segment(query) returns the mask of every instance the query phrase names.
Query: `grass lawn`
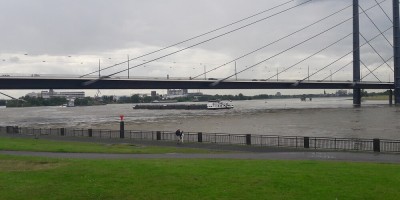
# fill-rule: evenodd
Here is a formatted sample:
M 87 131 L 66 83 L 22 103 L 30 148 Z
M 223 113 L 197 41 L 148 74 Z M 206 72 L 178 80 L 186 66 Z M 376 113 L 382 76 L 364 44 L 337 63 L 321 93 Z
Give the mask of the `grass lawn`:
M 116 199 L 120 200 L 129 199 L 225 199 L 398 199 L 400 195 L 400 165 L 396 164 L 357 163 L 345 162 L 245 160 L 210 159 L 71 159 L 0 155 L 0 198 L 9 200 L 18 199 L 74 199 Z M 127 144 L 110 145 L 96 143 L 55 141 L 40 139 L 29 139 L 0 137 L 0 149 L 5 150 L 47 151 L 62 152 L 96 152 L 119 153 L 169 153 L 173 152 L 206 153 L 211 151 L 192 149 L 165 147 L 151 147 L 131 146 Z
M 400 165 L 388 164 L 308 161 L 278 161 L 256 160 L 202 159 L 132 159 L 110 160 L 61 159 L 0 155 L 0 199 L 42 199 L 116 199 L 120 200 L 127 199 L 193 199 L 334 199 L 399 199 L 400 193 Z
M 387 95 L 376 95 L 378 96 L 374 96 L 362 97 L 363 100 L 389 100 L 389 96 Z M 394 96 L 392 98 L 394 101 Z
M 112 144 L 98 143 L 82 142 L 60 141 L 47 140 L 45 139 L 16 138 L 0 136 L 0 150 L 32 151 L 55 152 L 75 152 L 98 153 L 134 153 L 139 154 L 148 153 L 152 154 L 157 153 L 214 153 L 219 151 L 214 151 L 202 149 L 183 148 L 152 146 L 135 145 L 127 143 L 123 144 Z

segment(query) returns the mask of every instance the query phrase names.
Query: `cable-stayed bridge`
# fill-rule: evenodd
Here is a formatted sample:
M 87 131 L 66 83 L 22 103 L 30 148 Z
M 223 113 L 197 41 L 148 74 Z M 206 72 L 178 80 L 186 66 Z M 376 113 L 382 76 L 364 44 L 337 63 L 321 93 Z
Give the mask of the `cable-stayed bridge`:
M 354 99 L 354 104 L 361 105 L 361 89 L 395 89 L 395 102 L 400 105 L 400 99 L 399 40 L 400 35 L 399 26 L 399 0 L 392 0 L 392 17 L 384 7 L 391 0 L 373 0 L 371 4 L 365 5 L 360 5 L 358 0 L 354 0 L 347 5 L 328 13 L 324 17 L 300 26 L 296 30 L 292 30 L 270 41 L 220 64 L 213 66 L 203 66 L 204 70 L 200 72 L 195 68 L 184 77 L 170 77 L 167 71 L 163 77 L 150 73 L 144 77 L 134 76 L 130 72 L 196 47 L 216 40 L 239 31 L 244 31 L 255 24 L 268 20 L 273 20 L 284 13 L 300 10 L 314 0 L 297 1 L 289 0 L 273 6 L 260 12 L 242 19 L 148 53 L 105 67 L 100 67 L 95 71 L 81 75 L 70 75 L 52 76 L 44 74 L 39 74 L 24 76 L 20 74 L 4 75 L 0 77 L 0 89 L 178 89 L 320 89 L 353 89 Z M 324 44 L 316 49 L 312 48 L 312 52 L 306 52 L 292 64 L 278 67 L 274 71 L 260 77 L 257 69 L 261 68 L 273 59 L 284 60 L 289 56 L 288 52 L 313 42 Z M 310 72 L 309 66 L 305 68 L 306 62 L 321 55 L 331 48 L 336 48 L 339 43 L 346 43 L 353 48 L 346 50 L 341 50 L 342 55 L 332 55 L 333 59 L 323 58 L 328 61 L 324 65 L 317 66 Z M 269 48 L 274 51 L 237 70 L 236 63 L 256 53 Z M 332 40 L 325 42 L 323 36 L 341 27 L 349 27 L 348 23 L 352 23 L 352 29 L 342 33 Z M 373 19 L 376 11 L 387 17 L 385 23 L 391 26 L 383 27 Z M 337 76 L 352 67 L 351 77 L 344 80 L 334 79 L 333 76 Z M 360 29 L 360 19 L 361 15 L 374 31 Z M 390 57 L 381 50 L 383 44 L 393 53 Z M 360 56 L 362 48 L 369 48 L 368 55 L 364 57 Z M 289 40 L 291 44 L 278 48 L 274 46 Z M 340 17 L 321 28 L 314 28 L 318 25 L 326 24 L 328 20 Z M 379 72 L 388 74 L 389 80 L 383 80 Z M 379 62 L 372 62 L 368 60 L 373 54 Z M 249 78 L 239 78 L 237 77 L 247 73 Z M 293 39 L 293 37 L 298 35 L 303 36 Z M 310 30 L 307 35 L 303 31 Z M 349 9 L 352 14 L 347 16 Z M 392 32 L 391 38 L 387 36 Z M 162 71 L 161 66 L 157 71 Z M 382 41 L 377 43 L 378 38 Z M 199 72 L 194 75 L 193 71 Z

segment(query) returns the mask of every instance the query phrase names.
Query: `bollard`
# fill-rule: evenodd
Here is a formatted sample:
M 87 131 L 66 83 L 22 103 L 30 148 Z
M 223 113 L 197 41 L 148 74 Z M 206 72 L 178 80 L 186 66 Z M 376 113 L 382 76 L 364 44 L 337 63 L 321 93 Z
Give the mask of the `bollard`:
M 156 133 L 157 137 L 156 135 L 157 139 L 157 140 L 161 140 L 161 133 L 162 132 L 158 131 Z
M 246 143 L 247 145 L 251 145 L 251 134 L 246 134 Z
M 393 94 L 392 90 L 389 90 L 389 105 L 392 105 L 393 103 Z
M 88 129 L 88 136 L 91 137 L 92 137 L 93 134 L 93 130 L 92 129 Z
M 380 139 L 375 138 L 374 140 L 373 138 L 373 151 L 376 152 L 380 152 Z
M 120 138 L 124 138 L 124 121 L 121 121 L 120 124 Z
M 198 132 L 198 142 L 202 142 L 202 132 Z
M 61 128 L 60 131 L 61 136 L 65 136 L 65 128 Z
M 309 148 L 309 137 L 304 137 L 304 148 Z
M 124 138 L 124 115 L 120 115 L 120 138 Z

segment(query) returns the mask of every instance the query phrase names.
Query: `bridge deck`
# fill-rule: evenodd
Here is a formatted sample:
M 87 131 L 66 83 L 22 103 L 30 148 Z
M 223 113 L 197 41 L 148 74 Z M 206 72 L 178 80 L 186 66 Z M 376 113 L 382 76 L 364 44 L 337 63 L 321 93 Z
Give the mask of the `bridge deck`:
M 0 89 L 352 89 L 356 88 L 365 89 L 394 89 L 394 83 L 366 82 L 360 82 L 356 83 L 348 81 L 333 81 L 331 82 L 286 80 L 284 81 L 253 81 L 249 80 L 245 81 L 239 81 L 227 80 L 217 83 L 217 80 L 191 80 L 157 79 L 135 79 L 105 78 L 100 79 L 92 78 L 62 78 L 30 77 L 0 77 Z

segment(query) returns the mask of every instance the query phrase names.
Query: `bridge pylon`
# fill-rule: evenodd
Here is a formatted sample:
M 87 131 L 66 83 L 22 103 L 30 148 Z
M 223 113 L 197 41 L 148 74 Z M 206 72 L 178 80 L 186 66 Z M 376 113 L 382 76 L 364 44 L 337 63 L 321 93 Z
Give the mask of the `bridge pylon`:
M 357 83 L 360 82 L 360 43 L 359 34 L 360 36 L 359 29 L 359 1 L 357 0 L 353 0 L 353 81 L 355 84 L 353 90 L 353 105 L 356 106 L 360 106 L 361 104 L 361 89 L 359 88 Z
M 400 25 L 399 12 L 399 0 L 393 0 L 393 40 L 394 66 L 394 83 L 395 89 L 394 93 L 395 99 L 395 103 L 396 105 L 400 105 L 400 65 L 399 61 L 400 57 L 400 30 L 399 23 Z

